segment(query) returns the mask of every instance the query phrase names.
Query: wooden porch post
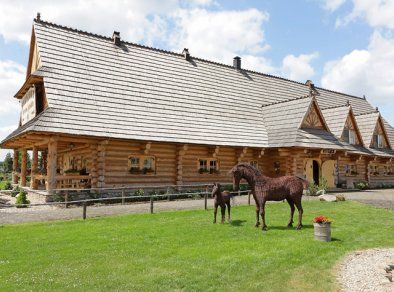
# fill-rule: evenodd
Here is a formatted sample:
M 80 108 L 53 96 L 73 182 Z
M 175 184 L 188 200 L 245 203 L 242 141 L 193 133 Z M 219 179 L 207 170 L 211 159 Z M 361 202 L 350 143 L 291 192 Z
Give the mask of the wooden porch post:
M 53 190 L 56 189 L 56 183 L 57 163 L 57 143 L 58 145 L 57 139 L 51 137 L 49 141 L 48 147 L 47 166 L 47 189 L 49 193 Z
M 34 178 L 37 172 L 38 166 L 38 150 L 36 146 L 34 146 L 33 149 L 32 156 L 31 171 L 30 188 L 33 189 L 37 189 L 37 184 L 35 178 Z
M 20 183 L 22 187 L 24 187 L 26 186 L 26 182 L 27 166 L 27 149 L 22 149 L 22 153 L 21 168 L 21 174 Z
M 13 184 L 17 184 L 18 182 L 18 173 L 17 175 L 18 165 L 19 151 L 15 149 L 14 148 L 13 159 L 13 167 L 12 180 Z
M 98 186 L 98 170 L 97 159 L 98 151 L 97 153 L 98 145 L 96 144 L 90 146 L 91 162 L 90 172 L 91 180 L 91 187 L 93 188 L 97 188 Z
M 178 148 L 177 159 L 176 179 L 176 185 L 179 186 L 183 185 L 183 158 L 185 154 L 188 149 L 188 145 L 184 144 L 186 145 L 181 146 Z
M 109 142 L 108 140 L 103 140 L 105 141 L 100 142 L 98 146 L 98 156 L 97 160 L 98 174 L 98 188 L 104 188 L 105 186 L 105 166 L 106 146 L 107 146 Z

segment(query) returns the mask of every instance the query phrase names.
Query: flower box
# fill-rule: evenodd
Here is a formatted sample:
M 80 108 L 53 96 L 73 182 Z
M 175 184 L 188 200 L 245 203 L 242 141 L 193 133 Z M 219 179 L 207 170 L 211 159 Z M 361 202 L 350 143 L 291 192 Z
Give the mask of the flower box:
M 328 217 L 322 216 L 318 216 L 314 218 L 314 239 L 320 241 L 328 242 L 331 241 L 331 222 L 332 222 Z

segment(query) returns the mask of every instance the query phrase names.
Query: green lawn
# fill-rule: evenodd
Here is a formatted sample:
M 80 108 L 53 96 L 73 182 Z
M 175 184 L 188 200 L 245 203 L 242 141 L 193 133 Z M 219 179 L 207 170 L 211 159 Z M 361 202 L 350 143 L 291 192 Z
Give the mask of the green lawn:
M 334 290 L 336 285 L 333 270 L 336 263 L 347 251 L 376 247 L 386 247 L 394 245 L 394 218 L 392 211 L 379 209 L 354 202 L 329 203 L 315 201 L 304 203 L 304 229 L 300 231 L 285 228 L 289 210 L 287 203 L 268 204 L 267 209 L 267 222 L 270 229 L 265 233 L 254 227 L 254 206 L 233 207 L 233 224 L 212 224 L 212 210 L 167 212 L 152 215 L 143 214 L 37 224 L 9 225 L 0 227 L 0 290 L 162 290 L 268 290 L 273 291 L 296 290 Z M 332 231 L 333 241 L 329 243 L 313 241 L 312 217 L 325 214 L 334 220 Z

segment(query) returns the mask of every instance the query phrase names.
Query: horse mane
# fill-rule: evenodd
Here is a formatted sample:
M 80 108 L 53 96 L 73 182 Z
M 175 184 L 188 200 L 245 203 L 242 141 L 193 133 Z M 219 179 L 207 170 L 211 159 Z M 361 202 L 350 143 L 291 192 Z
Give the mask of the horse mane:
M 234 173 L 235 171 L 239 171 L 246 175 L 253 175 L 257 177 L 262 176 L 262 174 L 259 170 L 248 163 L 242 162 L 234 166 L 230 171 L 230 173 Z

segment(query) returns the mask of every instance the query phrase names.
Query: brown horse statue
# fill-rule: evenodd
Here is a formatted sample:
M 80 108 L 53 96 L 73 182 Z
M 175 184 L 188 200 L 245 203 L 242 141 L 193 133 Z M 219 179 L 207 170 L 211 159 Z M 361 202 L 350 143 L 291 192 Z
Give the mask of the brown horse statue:
M 231 222 L 231 217 L 230 213 L 231 209 L 230 198 L 231 200 L 231 194 L 228 192 L 221 193 L 221 185 L 218 183 L 214 183 L 212 192 L 212 196 L 214 199 L 214 219 L 213 223 L 217 223 L 216 222 L 217 209 L 219 205 L 221 209 L 221 223 L 223 224 L 225 221 L 225 213 L 226 207 L 227 205 L 228 215 L 228 221 Z
M 293 217 L 296 206 L 299 214 L 298 219 L 297 229 L 301 229 L 302 225 L 302 218 L 303 210 L 301 202 L 304 188 L 307 188 L 309 183 L 305 180 L 296 176 L 284 176 L 277 178 L 273 178 L 265 176 L 256 168 L 247 163 L 239 163 L 230 170 L 230 172 L 233 176 L 234 191 L 238 191 L 241 179 L 245 179 L 248 183 L 253 193 L 253 195 L 256 205 L 256 227 L 260 226 L 259 217 L 259 213 L 261 216 L 263 225 L 262 226 L 262 230 L 267 230 L 267 226 L 265 222 L 265 205 L 267 201 L 280 201 L 286 199 L 291 208 L 290 217 L 287 227 L 293 227 Z

